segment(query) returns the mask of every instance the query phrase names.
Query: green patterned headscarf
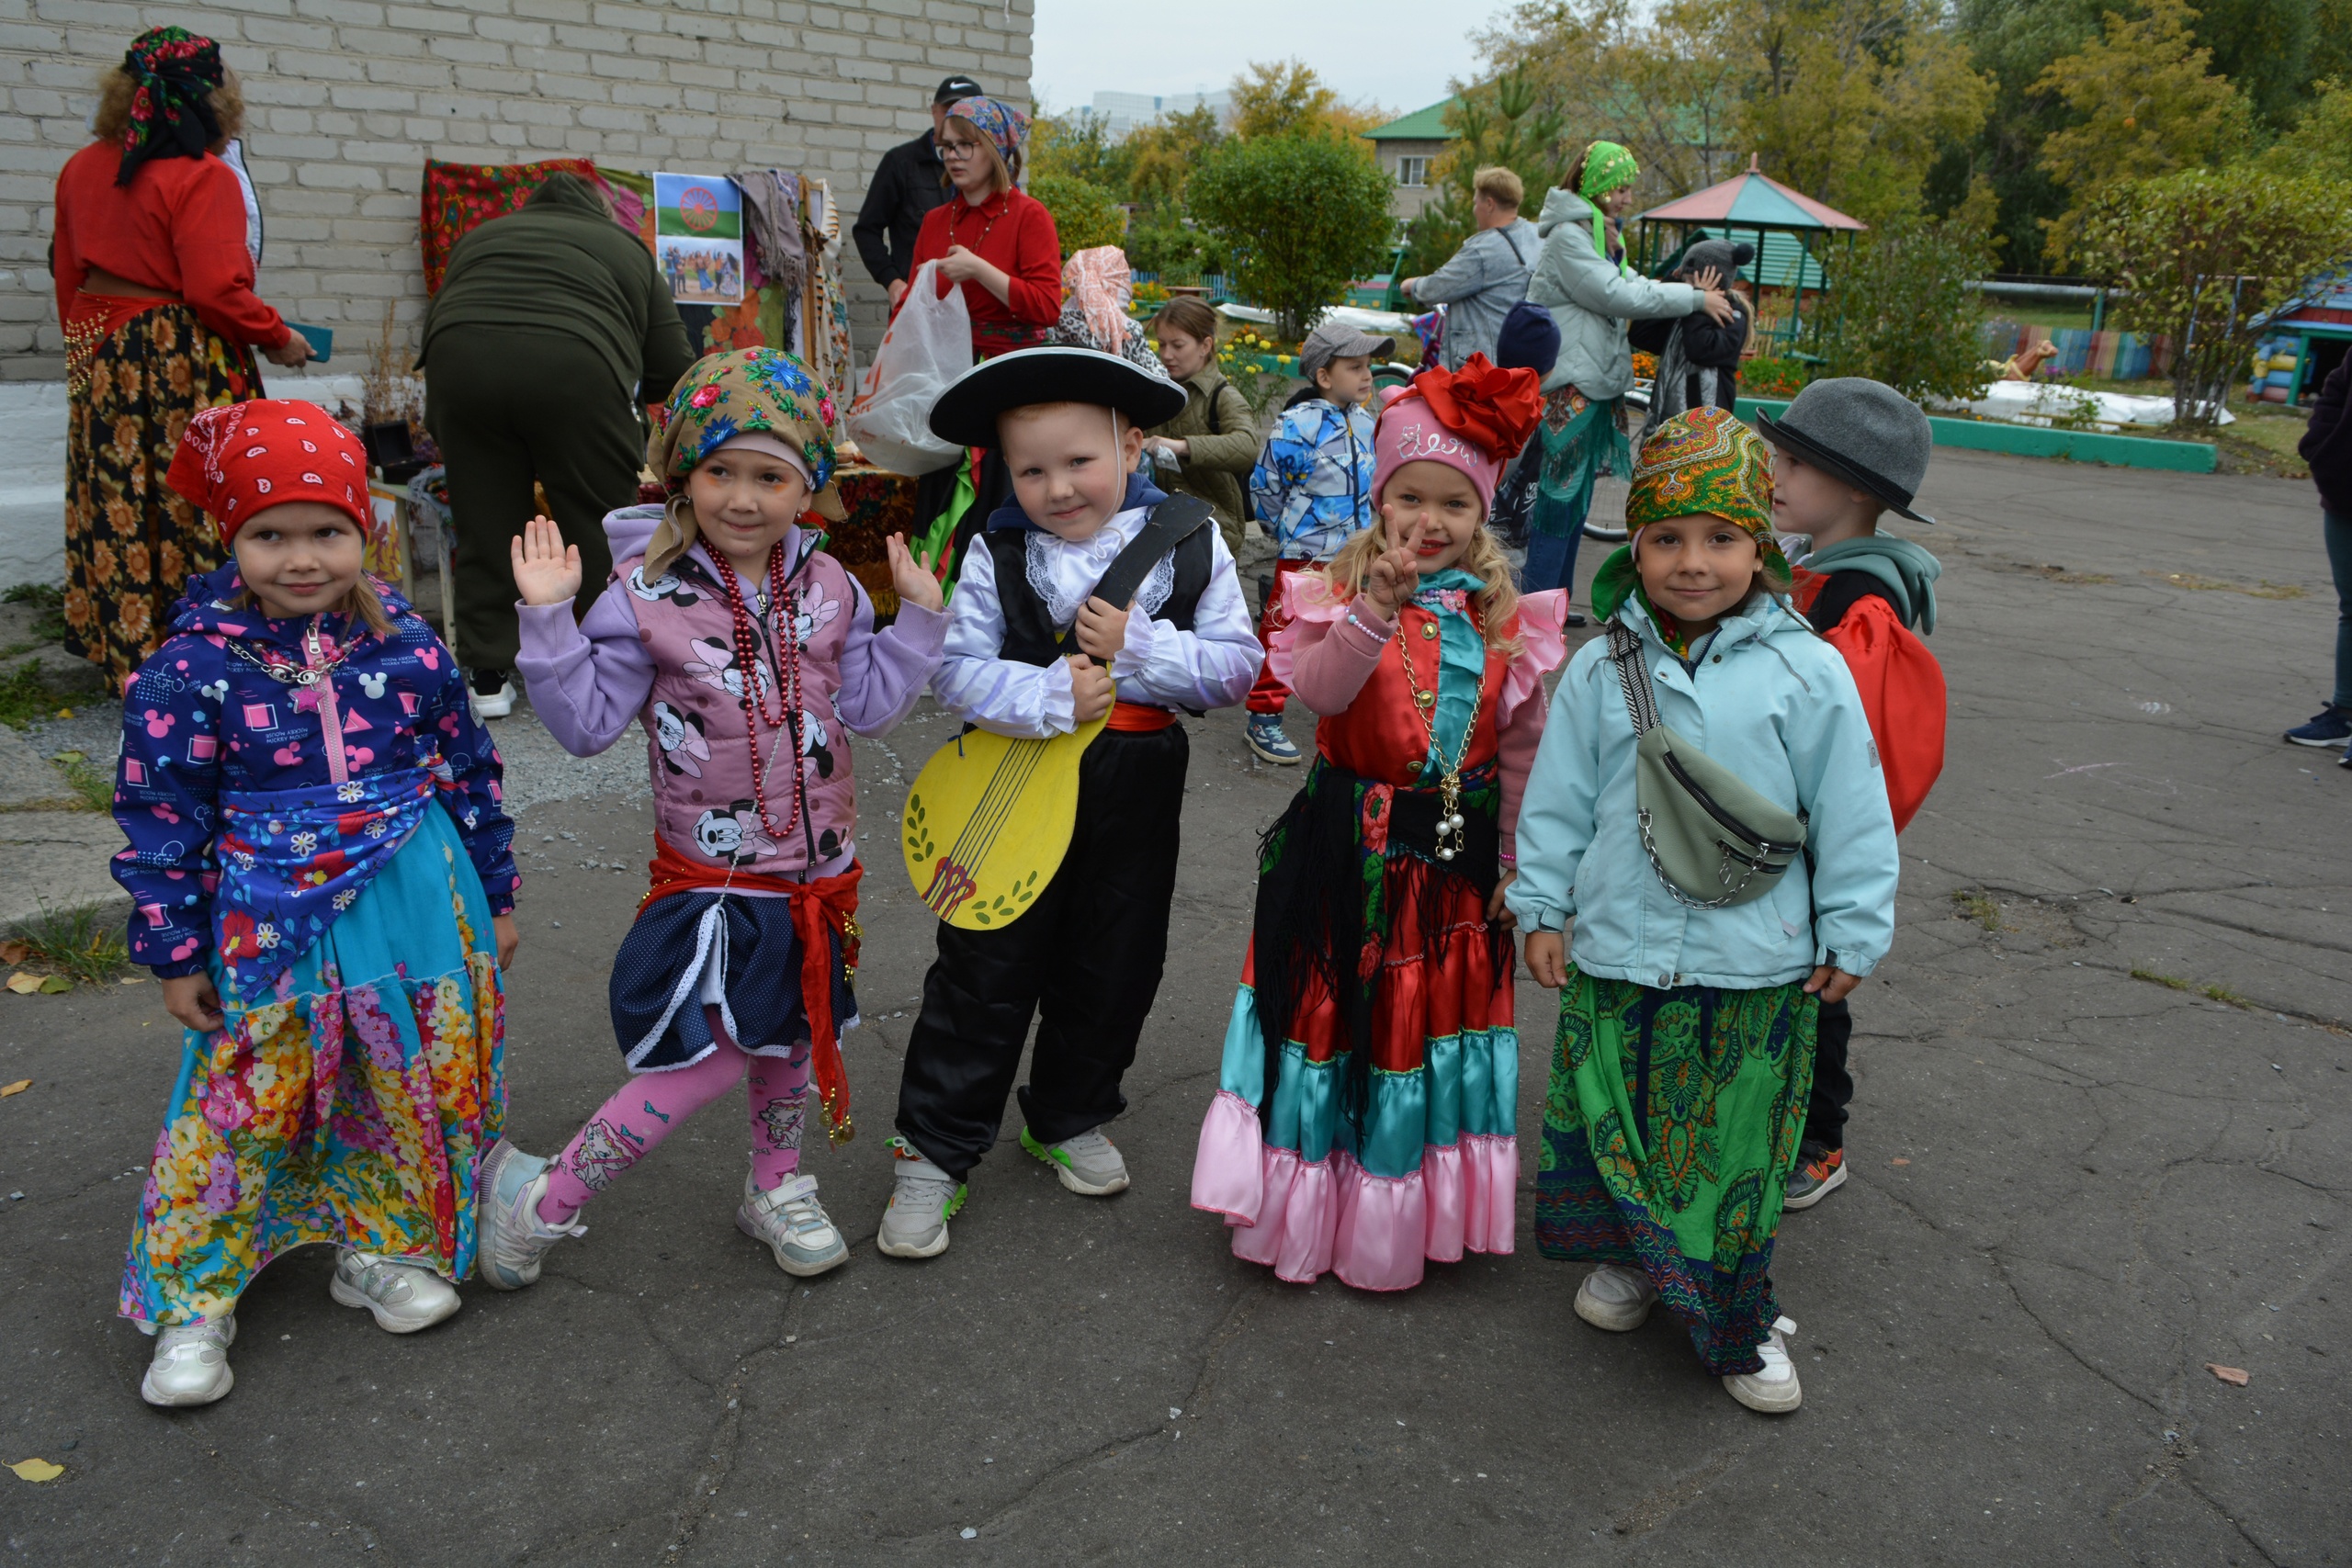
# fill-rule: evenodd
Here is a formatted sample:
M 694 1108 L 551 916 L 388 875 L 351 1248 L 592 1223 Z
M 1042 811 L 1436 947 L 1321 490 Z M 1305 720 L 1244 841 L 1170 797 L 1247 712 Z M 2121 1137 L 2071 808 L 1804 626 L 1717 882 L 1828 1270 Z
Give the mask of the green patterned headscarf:
M 699 464 L 727 444 L 749 436 L 797 457 L 811 492 L 809 509 L 828 520 L 840 521 L 845 513 L 832 482 L 837 458 L 830 434 L 837 407 L 826 385 L 797 355 L 763 347 L 710 354 L 688 367 L 661 412 L 649 447 L 649 462 L 669 494 L 664 518 L 648 544 L 648 575 L 655 575 L 695 540 L 696 529 L 684 481 Z
M 1654 523 L 1693 514 L 1713 514 L 1750 534 L 1757 540 L 1762 576 L 1768 588 L 1779 594 L 1790 588 L 1791 571 L 1771 525 L 1772 469 L 1770 448 L 1749 427 L 1721 408 L 1702 406 L 1663 422 L 1643 446 L 1634 461 L 1625 509 L 1628 543 L 1606 561 L 1596 577 L 1593 592 L 1595 609 L 1605 620 L 1632 594 L 1645 604 L 1669 646 L 1685 652 L 1678 629 L 1642 595 L 1633 560 L 1642 529 Z

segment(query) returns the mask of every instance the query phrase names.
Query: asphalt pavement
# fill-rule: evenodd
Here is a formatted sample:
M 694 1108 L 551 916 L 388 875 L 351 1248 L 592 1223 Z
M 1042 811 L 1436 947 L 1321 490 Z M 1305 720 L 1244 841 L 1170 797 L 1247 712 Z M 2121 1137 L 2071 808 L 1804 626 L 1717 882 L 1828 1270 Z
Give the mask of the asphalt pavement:
M 403 1339 L 329 1302 L 324 1248 L 282 1259 L 242 1302 L 233 1395 L 196 1412 L 151 1411 L 135 1392 L 150 1343 L 111 1314 L 121 1256 L 178 1045 L 152 983 L 0 1000 L 0 1461 L 46 1458 L 64 1472 L 40 1483 L 0 1473 L 0 1562 L 80 1563 L 1119 1563 L 2325 1564 L 2349 1562 L 2352 1161 L 2352 881 L 2344 843 L 2352 771 L 2278 739 L 2325 698 L 2335 614 L 2310 486 L 2255 478 L 2190 478 L 1939 451 L 1921 501 L 1945 568 L 1936 649 L 1952 686 L 1950 765 L 1909 831 L 1895 953 L 1857 995 L 1852 1180 L 1781 1229 L 1775 1273 L 1805 1389 L 1803 1412 L 1773 1420 L 1735 1405 L 1664 1315 L 1624 1337 L 1587 1329 L 1569 1308 L 1582 1269 L 1535 1254 L 1522 1190 L 1519 1251 L 1444 1267 L 1398 1296 L 1283 1284 L 1229 1257 L 1219 1221 L 1187 1208 L 1188 1174 L 1245 940 L 1256 840 L 1298 777 L 1250 761 L 1233 713 L 1196 721 L 1169 969 L 1115 1126 L 1136 1184 L 1110 1201 L 1074 1198 L 1018 1150 L 1016 1106 L 941 1259 L 908 1265 L 875 1253 L 899 1059 L 933 931 L 897 865 L 888 814 L 951 722 L 933 710 L 855 754 L 870 840 L 861 1028 L 847 1049 L 860 1136 L 808 1158 L 854 1258 L 823 1280 L 792 1281 L 731 1224 L 744 1159 L 741 1111 L 715 1106 L 595 1202 L 535 1290 L 505 1296 L 471 1284 L 454 1320 Z M 634 741 L 589 767 L 560 761 L 526 715 L 508 723 L 526 876 L 507 1018 L 512 1136 L 551 1153 L 622 1077 L 603 1000 L 609 959 L 642 891 L 650 822 Z M 1520 987 L 1526 1181 L 1556 1013 L 1546 992 Z

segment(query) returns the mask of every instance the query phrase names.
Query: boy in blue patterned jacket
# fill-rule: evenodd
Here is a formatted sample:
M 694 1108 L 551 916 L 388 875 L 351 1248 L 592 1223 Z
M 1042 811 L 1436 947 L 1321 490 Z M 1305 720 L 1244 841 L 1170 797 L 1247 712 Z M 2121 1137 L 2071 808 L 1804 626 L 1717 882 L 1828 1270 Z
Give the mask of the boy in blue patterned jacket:
M 1285 408 L 1250 479 L 1255 514 L 1277 544 L 1275 573 L 1261 611 L 1261 641 L 1286 621 L 1281 604 L 1286 580 L 1292 573 L 1329 561 L 1347 540 L 1373 522 L 1374 415 L 1366 406 L 1373 393 L 1372 358 L 1394 355 L 1394 341 L 1329 322 L 1317 328 L 1301 348 L 1300 369 L 1310 384 Z M 1287 766 L 1302 757 L 1282 727 L 1288 689 L 1267 669 L 1246 698 L 1248 744 L 1261 760 Z

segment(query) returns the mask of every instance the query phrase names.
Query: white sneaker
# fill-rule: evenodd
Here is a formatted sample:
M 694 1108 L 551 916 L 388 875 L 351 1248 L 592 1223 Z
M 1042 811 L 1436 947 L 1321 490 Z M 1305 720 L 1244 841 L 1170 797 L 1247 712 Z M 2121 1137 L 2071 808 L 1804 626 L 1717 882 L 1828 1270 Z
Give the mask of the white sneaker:
M 453 1285 L 430 1268 L 403 1259 L 343 1248 L 329 1289 L 332 1299 L 341 1305 L 369 1310 L 379 1327 L 394 1334 L 411 1334 L 443 1321 L 458 1311 L 462 1303 Z
M 227 1395 L 234 1383 L 226 1351 L 235 1337 L 236 1326 L 232 1312 L 215 1319 L 159 1327 L 150 1366 L 141 1381 L 141 1393 L 145 1403 L 161 1407 L 185 1407 L 210 1404 Z
M 1606 1263 L 1598 1266 L 1581 1285 L 1573 1303 L 1577 1314 L 1590 1325 L 1612 1332 L 1629 1332 L 1641 1326 L 1660 1295 L 1657 1288 L 1645 1272 L 1637 1268 Z
M 1020 1135 L 1021 1145 L 1035 1157 L 1052 1167 L 1062 1187 L 1076 1194 L 1092 1197 L 1109 1196 L 1126 1190 L 1130 1183 L 1129 1174 L 1115 1145 L 1097 1127 L 1050 1145 L 1038 1142 L 1024 1126 Z
M 949 1245 L 947 1223 L 962 1207 L 968 1190 L 939 1167 L 913 1152 L 902 1140 L 892 1140 L 896 1159 L 894 1190 L 876 1237 L 877 1248 L 887 1256 L 908 1258 L 927 1258 L 943 1253 Z
M 513 714 L 517 699 L 516 689 L 503 671 L 474 671 L 469 682 L 469 701 L 473 716 L 478 722 L 505 717 Z M 484 691 L 492 676 L 496 677 L 497 684 L 492 690 Z
M 1797 1331 L 1794 1322 L 1782 1315 L 1776 1320 L 1767 1339 L 1757 1348 L 1764 1364 L 1758 1372 L 1724 1375 L 1723 1383 L 1735 1399 L 1750 1409 L 1768 1414 L 1784 1414 L 1799 1409 L 1803 1394 L 1796 1371 L 1787 1350 L 1786 1337 Z
M 818 1179 L 806 1173 L 792 1176 L 772 1190 L 761 1191 L 753 1176 L 747 1173 L 743 1198 L 735 1221 L 740 1231 L 769 1247 L 778 1266 L 788 1274 L 803 1278 L 818 1276 L 839 1266 L 849 1257 L 846 1242 L 817 1198 Z
M 537 1216 L 537 1203 L 548 1189 L 549 1163 L 524 1153 L 501 1137 L 482 1163 L 477 1180 L 477 1229 L 478 1271 L 483 1282 L 500 1290 L 518 1290 L 537 1282 L 546 1251 L 560 1239 L 585 1235 L 586 1226 L 577 1224 L 550 1227 Z

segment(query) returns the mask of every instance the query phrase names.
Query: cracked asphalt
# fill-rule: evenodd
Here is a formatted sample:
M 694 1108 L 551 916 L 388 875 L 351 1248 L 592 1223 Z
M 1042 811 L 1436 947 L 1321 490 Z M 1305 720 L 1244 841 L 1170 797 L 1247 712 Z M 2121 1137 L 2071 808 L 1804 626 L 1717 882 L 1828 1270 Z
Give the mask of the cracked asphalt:
M 1773 1421 L 1733 1404 L 1663 1316 L 1622 1338 L 1586 1329 L 1569 1309 L 1579 1269 L 1519 1253 L 1445 1267 L 1400 1297 L 1284 1285 L 1228 1258 L 1220 1224 L 1186 1207 L 1188 1172 L 1241 952 L 1256 835 L 1296 781 L 1248 761 L 1233 715 L 1197 723 L 1169 973 L 1116 1127 L 1137 1184 L 1109 1202 L 1068 1196 L 1005 1135 L 940 1260 L 903 1265 L 874 1253 L 899 1055 L 932 938 L 888 846 L 906 778 L 951 728 L 933 712 L 857 754 L 874 853 L 851 1070 L 862 1136 L 808 1161 L 854 1244 L 852 1262 L 819 1281 L 792 1282 L 731 1226 L 743 1158 L 740 1112 L 716 1106 L 597 1202 L 534 1291 L 504 1296 L 473 1285 L 447 1325 L 402 1339 L 328 1302 L 322 1248 L 281 1260 L 243 1302 L 234 1394 L 209 1409 L 164 1415 L 136 1397 L 148 1342 L 111 1314 L 120 1255 L 177 1044 L 151 986 L 0 1000 L 0 1080 L 33 1079 L 0 1114 L 0 1464 L 44 1456 L 66 1473 L 39 1485 L 0 1474 L 0 1561 L 28 1563 L 802 1563 L 1391 1562 L 2326 1564 L 2352 1562 L 2348 1475 L 2352 886 L 2343 833 L 2352 773 L 2277 738 L 2324 698 L 2335 611 L 2308 484 L 2151 474 L 1939 451 L 1923 499 L 1946 570 L 1936 637 L 1953 692 L 1950 767 L 1909 832 L 1895 954 L 1856 998 L 1854 1179 L 1781 1230 L 1776 1273 L 1806 1391 L 1803 1413 Z M 602 999 L 608 960 L 641 892 L 648 824 L 633 747 L 582 769 L 521 716 L 505 727 L 528 873 L 509 1008 L 510 1134 L 550 1152 L 621 1077 Z M 1535 1134 L 1554 1010 L 1524 986 L 1521 1137 Z

